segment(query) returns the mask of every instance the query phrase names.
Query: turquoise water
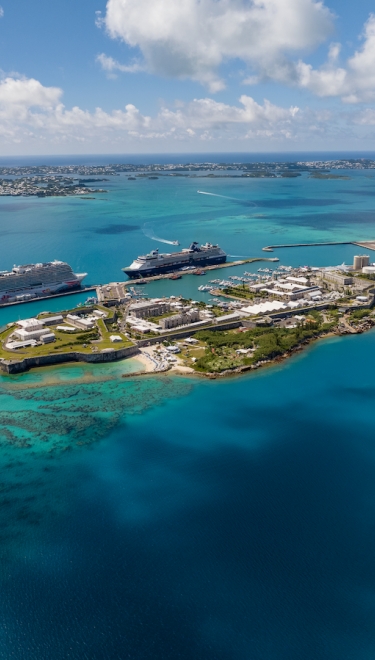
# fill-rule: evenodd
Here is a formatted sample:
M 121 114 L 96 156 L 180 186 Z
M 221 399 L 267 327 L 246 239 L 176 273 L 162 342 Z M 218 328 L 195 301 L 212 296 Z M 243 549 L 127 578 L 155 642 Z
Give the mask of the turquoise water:
M 212 381 L 188 377 L 121 378 L 142 366 L 134 360 L 108 365 L 76 365 L 0 377 L 0 621 L 0 657 L 19 660 L 111 659 L 282 660 L 368 660 L 375 655 L 375 533 L 375 428 L 374 415 L 375 331 L 364 335 L 322 340 L 287 363 L 240 378 Z M 0 200 L 4 244 L 2 269 L 29 260 L 60 258 L 89 273 L 91 282 L 121 279 L 121 268 L 140 252 L 158 245 L 142 233 L 143 223 L 152 223 L 156 235 L 186 244 L 191 240 L 217 240 L 229 253 L 258 256 L 263 245 L 280 242 L 374 238 L 374 178 L 364 171 L 347 181 L 319 181 L 306 179 L 254 181 L 165 179 L 130 182 L 122 176 L 109 181 L 107 200 Z M 353 246 L 279 251 L 283 263 L 338 263 L 358 252 Z M 154 294 L 175 290 L 193 294 L 204 278 L 192 278 L 146 286 Z M 67 298 L 44 302 L 43 309 L 62 310 Z M 196 194 L 197 189 L 236 198 L 235 201 Z M 17 306 L 17 313 L 26 317 L 33 305 Z M 9 321 L 9 308 L 0 311 L 0 325 Z
M 55 384 L 32 388 L 1 382 L 2 438 L 1 575 L 1 655 L 5 658 L 239 658 L 372 658 L 375 651 L 373 619 L 375 611 L 374 530 L 375 484 L 374 401 L 375 333 L 321 342 L 284 366 L 232 381 L 212 382 L 183 378 L 155 378 Z
M 372 239 L 375 216 L 375 175 L 370 171 L 341 173 L 350 176 L 349 180 L 313 180 L 305 174 L 295 179 L 257 179 L 162 177 L 156 180 L 142 179 L 130 182 L 126 175 L 111 177 L 103 185 L 109 192 L 92 199 L 54 198 L 42 199 L 0 198 L 0 220 L 2 228 L 2 246 L 1 269 L 11 268 L 14 263 L 60 259 L 68 261 L 76 272 L 88 272 L 86 283 L 95 284 L 125 279 L 121 269 L 130 264 L 134 257 L 155 248 L 167 251 L 178 248 L 150 239 L 145 232 L 167 240 L 179 240 L 182 246 L 188 246 L 192 240 L 218 242 L 228 254 L 252 257 L 267 256 L 261 251 L 264 245 L 303 242 Z M 332 265 L 345 261 L 350 262 L 359 249 L 354 246 L 336 246 L 328 248 L 281 249 L 275 252 L 281 263 L 293 265 L 305 264 Z M 197 286 L 217 276 L 210 273 L 200 279 L 190 275 L 179 281 L 149 284 L 145 290 L 149 295 L 182 294 L 192 298 L 207 300 L 207 294 L 197 293 Z M 55 301 L 44 301 L 41 307 L 55 311 L 66 308 L 67 297 Z M 262 264 L 250 267 L 218 272 L 227 275 L 260 268 Z M 35 303 L 28 309 L 23 305 L 24 314 L 32 313 L 41 303 Z M 9 311 L 0 310 L 0 326 L 9 316 Z M 197 194 L 198 190 L 211 193 L 207 195 Z

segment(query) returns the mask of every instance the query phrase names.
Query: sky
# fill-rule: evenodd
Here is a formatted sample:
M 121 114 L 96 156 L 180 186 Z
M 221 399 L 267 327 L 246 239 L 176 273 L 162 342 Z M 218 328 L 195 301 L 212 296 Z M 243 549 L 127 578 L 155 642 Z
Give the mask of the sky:
M 375 4 L 369 0 L 133 0 L 33 0 L 0 0 L 0 155 L 146 153 L 328 151 L 375 151 Z

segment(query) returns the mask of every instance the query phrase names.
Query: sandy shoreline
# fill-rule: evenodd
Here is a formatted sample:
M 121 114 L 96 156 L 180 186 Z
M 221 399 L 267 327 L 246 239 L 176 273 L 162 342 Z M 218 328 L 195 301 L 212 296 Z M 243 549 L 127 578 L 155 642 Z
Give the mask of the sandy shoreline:
M 141 363 L 144 367 L 143 371 L 148 372 L 146 373 L 152 372 L 155 370 L 155 366 L 151 359 L 148 357 L 146 353 L 142 352 L 141 352 L 137 354 L 136 354 L 133 359 Z M 134 372 L 135 376 L 137 372 Z

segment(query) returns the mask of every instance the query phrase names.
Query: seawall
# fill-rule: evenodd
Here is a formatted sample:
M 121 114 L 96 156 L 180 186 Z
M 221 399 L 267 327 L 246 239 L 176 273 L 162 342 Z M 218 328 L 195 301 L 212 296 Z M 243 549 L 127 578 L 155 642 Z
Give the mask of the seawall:
M 115 350 L 109 352 L 93 353 L 83 353 L 74 351 L 67 353 L 59 353 L 51 355 L 25 358 L 22 360 L 0 360 L 0 369 L 9 374 L 15 374 L 24 372 L 32 368 L 44 366 L 49 366 L 72 362 L 101 363 L 111 362 L 132 357 L 138 354 L 139 350 L 136 345 L 131 347 Z

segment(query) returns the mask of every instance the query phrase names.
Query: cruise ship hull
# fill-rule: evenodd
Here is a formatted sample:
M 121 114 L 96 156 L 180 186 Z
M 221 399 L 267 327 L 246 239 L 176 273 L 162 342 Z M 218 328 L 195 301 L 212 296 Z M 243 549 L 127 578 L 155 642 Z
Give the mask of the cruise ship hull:
M 221 264 L 226 262 L 227 258 L 226 254 L 209 257 L 202 255 L 200 258 L 199 253 L 195 253 L 194 258 L 182 263 L 174 263 L 155 266 L 157 267 L 146 267 L 135 270 L 131 268 L 122 268 L 123 272 L 131 279 L 139 279 L 139 278 L 156 276 L 162 274 L 166 274 L 175 272 L 187 266 L 200 268 L 203 267 Z
M 49 284 L 42 285 L 35 287 L 29 287 L 22 289 L 5 291 L 0 293 L 0 305 L 7 304 L 13 302 L 22 302 L 40 297 L 44 297 L 62 292 L 81 288 L 81 282 L 88 274 L 85 273 L 81 274 L 75 274 L 75 279 Z

